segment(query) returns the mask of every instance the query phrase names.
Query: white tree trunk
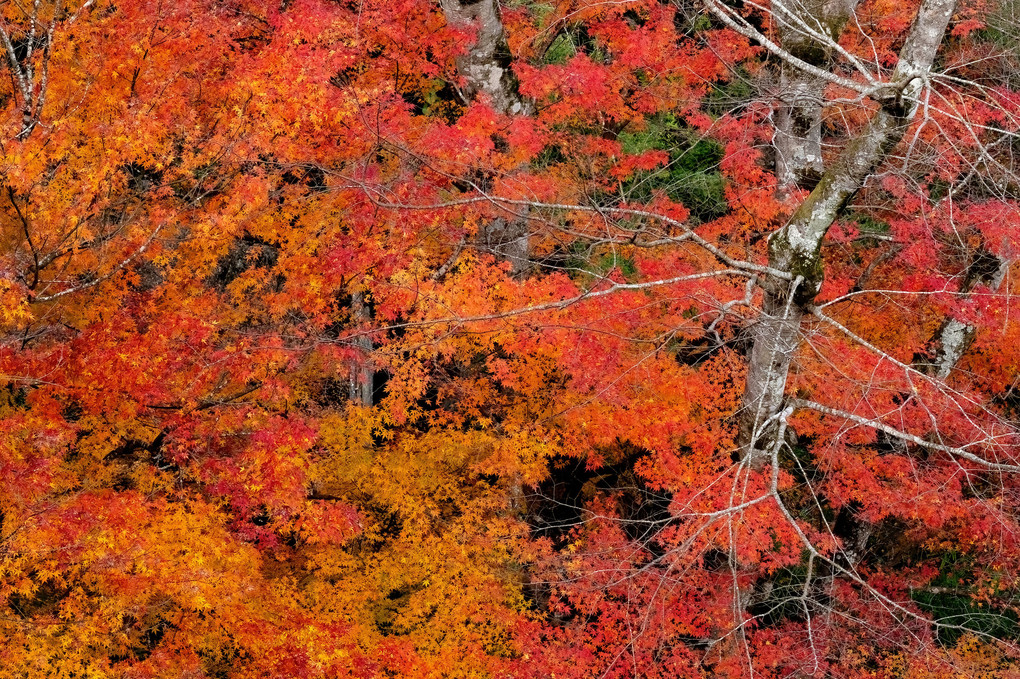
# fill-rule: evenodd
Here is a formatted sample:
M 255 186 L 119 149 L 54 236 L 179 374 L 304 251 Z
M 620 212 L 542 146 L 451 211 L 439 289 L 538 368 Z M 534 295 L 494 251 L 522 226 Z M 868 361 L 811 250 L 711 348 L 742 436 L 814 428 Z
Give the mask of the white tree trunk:
M 780 104 L 777 110 L 775 124 L 776 173 L 780 190 L 785 192 L 797 187 L 812 190 L 824 171 L 822 152 L 822 113 L 826 80 L 785 61 L 781 65 L 781 79 Z M 835 44 L 859 0 L 776 0 L 772 5 L 781 45 L 785 50 L 802 61 L 826 70 L 831 68 Z
M 933 367 L 937 377 L 942 380 L 947 379 L 972 342 L 976 333 L 976 327 L 952 317 L 944 322 L 938 333 L 937 348 Z M 961 292 L 967 292 L 977 284 L 985 284 L 994 291 L 1000 287 L 1008 270 L 1009 262 L 999 259 L 985 252 L 978 255 L 994 259 L 997 265 L 994 271 L 985 271 L 968 276 Z
M 742 459 L 755 468 L 763 466 L 768 459 L 767 450 L 777 428 L 778 415 L 782 410 L 787 377 L 797 348 L 801 321 L 821 284 L 824 273 L 820 252 L 822 241 L 831 225 L 865 181 L 888 156 L 902 138 L 916 111 L 920 94 L 955 7 L 955 0 L 923 0 L 899 57 L 899 61 L 887 86 L 874 96 L 881 105 L 870 122 L 821 176 L 817 185 L 784 227 L 770 236 L 769 249 L 770 266 L 792 274 L 793 282 L 774 279 L 765 281 L 765 301 L 762 315 L 756 326 L 740 416 L 738 445 Z

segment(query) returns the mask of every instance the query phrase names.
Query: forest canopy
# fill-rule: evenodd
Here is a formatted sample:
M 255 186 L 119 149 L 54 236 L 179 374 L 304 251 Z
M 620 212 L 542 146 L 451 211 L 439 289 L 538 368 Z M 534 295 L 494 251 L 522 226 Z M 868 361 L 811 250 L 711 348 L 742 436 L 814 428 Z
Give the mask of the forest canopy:
M 561 678 L 1016 677 L 1020 667 L 1020 314 L 1012 291 L 1020 291 L 1020 2 L 1001 0 L 0 0 L 0 675 L 15 678 Z

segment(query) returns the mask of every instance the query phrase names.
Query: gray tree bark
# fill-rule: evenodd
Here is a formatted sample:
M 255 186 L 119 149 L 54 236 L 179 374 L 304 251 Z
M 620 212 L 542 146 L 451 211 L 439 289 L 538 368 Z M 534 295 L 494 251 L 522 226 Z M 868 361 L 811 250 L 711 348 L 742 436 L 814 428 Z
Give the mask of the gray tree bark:
M 874 96 L 881 105 L 870 122 L 821 176 L 816 186 L 783 228 L 771 235 L 769 242 L 769 258 L 771 267 L 790 273 L 793 280 L 769 279 L 764 282 L 765 298 L 761 317 L 756 324 L 739 421 L 738 445 L 741 458 L 753 468 L 761 468 L 768 459 L 767 450 L 777 430 L 790 368 L 800 340 L 801 323 L 820 287 L 824 273 L 820 250 L 822 242 L 830 227 L 865 181 L 888 156 L 902 138 L 918 108 L 918 99 L 955 7 L 955 0 L 923 0 L 899 55 L 899 61 L 887 85 Z
M 785 61 L 781 65 L 780 104 L 776 112 L 775 127 L 776 173 L 780 191 L 786 192 L 796 187 L 812 190 L 824 171 L 821 140 L 822 118 L 826 80 Z M 825 70 L 832 67 L 834 46 L 859 0 L 785 0 L 772 2 L 773 15 L 776 21 L 781 46 L 796 58 Z
M 470 101 L 480 93 L 485 94 L 495 111 L 507 115 L 529 114 L 531 106 L 518 94 L 516 78 L 510 66 L 512 60 L 498 6 L 498 0 L 440 0 L 448 24 L 459 29 L 476 31 L 476 40 L 468 49 L 467 53 L 456 60 L 459 73 L 466 83 L 461 90 L 464 99 Z
M 353 342 L 359 353 L 359 357 L 351 362 L 349 381 L 349 398 L 350 402 L 370 407 L 373 405 L 374 395 L 373 391 L 374 371 L 371 365 L 370 360 L 373 348 L 371 339 L 366 335 L 361 334 L 356 336 Z M 364 301 L 364 294 L 360 291 L 352 294 L 351 309 L 351 317 L 353 321 L 364 324 L 371 320 L 369 310 Z
M 950 317 L 942 325 L 937 333 L 935 358 L 931 367 L 934 374 L 941 380 L 947 379 L 974 340 L 977 328 L 956 318 Z M 1010 263 L 983 250 L 976 256 L 967 274 L 961 292 L 970 292 L 976 285 L 983 284 L 997 291 L 1004 280 Z
M 467 102 L 481 96 L 498 112 L 505 115 L 531 115 L 534 111 L 533 104 L 519 94 L 517 80 L 511 68 L 512 60 L 498 6 L 498 0 L 440 0 L 448 25 L 475 33 L 475 41 L 464 55 L 456 60 L 458 71 L 464 82 L 459 92 Z M 520 275 L 529 268 L 529 228 L 526 216 L 508 216 L 494 219 L 479 234 L 480 246 L 500 259 L 510 263 L 514 275 Z

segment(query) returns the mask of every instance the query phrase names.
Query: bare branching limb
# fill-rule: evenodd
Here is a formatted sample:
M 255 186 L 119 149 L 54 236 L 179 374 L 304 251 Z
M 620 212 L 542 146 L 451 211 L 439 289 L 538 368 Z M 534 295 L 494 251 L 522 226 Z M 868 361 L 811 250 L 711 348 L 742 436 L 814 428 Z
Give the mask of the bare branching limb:
M 34 296 L 30 299 L 34 303 L 45 303 L 94 287 L 116 275 L 145 252 L 155 239 L 165 224 L 163 223 L 157 225 L 143 243 L 130 254 L 106 273 L 87 282 L 71 286 L 52 294 L 46 294 Z
M 898 429 L 887 424 L 878 419 L 864 417 L 804 399 L 794 399 L 789 402 L 793 407 L 813 410 L 828 415 L 841 418 L 859 425 L 868 427 L 927 449 L 940 451 L 966 460 L 992 471 L 1015 473 L 1020 472 L 1020 465 L 1001 463 L 988 460 L 964 448 L 944 445 L 936 442 L 928 441 L 920 437 Z
M 441 210 L 475 204 L 488 203 L 500 209 L 521 208 L 528 210 L 527 219 L 538 219 L 529 210 L 550 210 L 596 214 L 608 219 L 616 217 L 640 217 L 660 222 L 684 232 L 681 236 L 659 239 L 646 245 L 658 245 L 677 244 L 687 241 L 694 243 L 714 256 L 718 261 L 726 266 L 748 272 L 765 275 L 783 280 L 793 280 L 789 272 L 735 258 L 725 253 L 723 249 L 697 234 L 689 225 L 664 215 L 652 211 L 632 208 L 605 208 L 579 204 L 556 203 L 506 198 L 484 192 L 475 187 L 481 195 L 427 204 L 400 203 L 394 202 L 378 188 L 348 177 L 343 177 L 349 184 L 335 189 L 355 188 L 363 192 L 378 207 L 394 210 Z M 633 232 L 629 232 L 616 242 L 633 244 Z M 522 213 L 511 213 L 518 217 L 526 214 Z

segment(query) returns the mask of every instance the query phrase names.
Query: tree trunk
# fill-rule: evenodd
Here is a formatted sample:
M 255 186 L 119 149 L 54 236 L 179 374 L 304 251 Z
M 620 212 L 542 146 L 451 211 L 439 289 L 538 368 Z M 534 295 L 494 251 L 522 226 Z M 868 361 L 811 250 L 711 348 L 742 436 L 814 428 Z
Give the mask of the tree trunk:
M 976 333 L 976 327 L 951 317 L 942 324 L 935 339 L 936 349 L 935 358 L 931 367 L 935 375 L 942 380 L 947 379 L 972 342 Z M 978 253 L 968 270 L 960 292 L 968 292 L 979 284 L 984 284 L 994 291 L 1000 287 L 1008 270 L 1009 263 L 982 249 Z
M 485 94 L 494 110 L 505 115 L 531 114 L 531 107 L 518 93 L 516 77 L 510 67 L 511 57 L 498 7 L 497 0 L 440 0 L 448 25 L 464 30 L 476 30 L 476 40 L 468 49 L 467 53 L 456 60 L 459 73 L 466 81 L 461 91 L 465 100 L 471 101 L 480 93 Z
M 822 112 L 826 80 L 784 61 L 781 66 L 781 89 L 775 124 L 776 173 L 780 191 L 787 192 L 794 188 L 813 189 L 824 171 L 821 140 Z M 859 0 L 788 0 L 784 3 L 772 2 L 773 15 L 776 19 L 781 46 L 791 54 L 805 62 L 825 70 L 831 69 L 834 45 Z
M 497 0 L 440 0 L 448 24 L 462 30 L 475 32 L 475 41 L 468 49 L 467 53 L 456 60 L 458 71 L 464 82 L 459 91 L 466 102 L 475 99 L 480 95 L 499 113 L 506 115 L 531 115 L 534 111 L 533 105 L 519 94 L 517 80 L 510 66 L 512 60 L 500 14 Z M 527 216 L 509 216 L 493 219 L 479 235 L 480 246 L 500 259 L 509 262 L 514 275 L 522 275 L 529 267 L 529 228 Z
M 955 0 L 924 0 L 913 23 L 888 86 L 875 95 L 881 105 L 870 122 L 822 175 L 815 187 L 784 227 L 769 238 L 769 266 L 790 273 L 792 280 L 772 279 L 765 281 L 765 299 L 762 315 L 756 326 L 740 416 L 738 444 L 741 458 L 753 468 L 761 468 L 768 459 L 767 451 L 776 431 L 789 370 L 799 341 L 800 323 L 821 285 L 824 273 L 820 250 L 822 241 L 832 224 L 864 182 L 887 157 L 902 138 L 917 109 L 917 99 L 955 7 Z
M 374 371 L 371 366 L 370 359 L 373 348 L 371 339 L 366 335 L 358 334 L 353 341 L 358 350 L 359 356 L 351 362 L 349 382 L 349 398 L 350 402 L 370 407 L 373 405 L 373 389 Z M 371 320 L 368 308 L 364 302 L 364 293 L 359 291 L 352 294 L 351 311 L 352 320 L 358 323 L 362 328 Z

